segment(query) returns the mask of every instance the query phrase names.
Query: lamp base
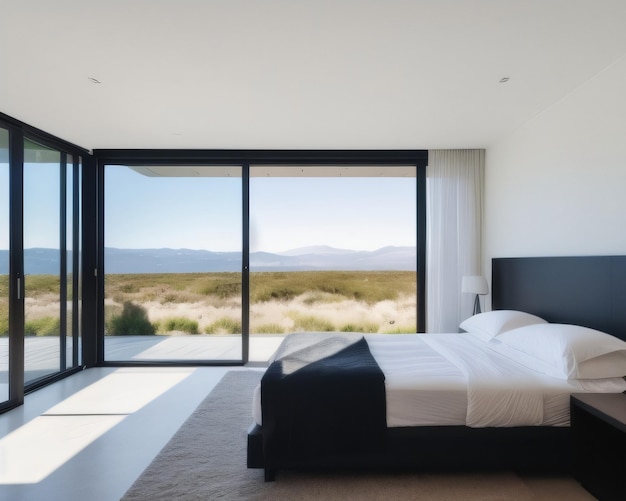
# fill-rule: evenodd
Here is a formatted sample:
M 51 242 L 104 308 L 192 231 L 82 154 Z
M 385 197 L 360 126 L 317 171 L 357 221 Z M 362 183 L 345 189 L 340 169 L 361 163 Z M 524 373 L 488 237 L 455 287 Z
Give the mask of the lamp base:
M 481 309 L 479 295 L 477 294 L 475 298 L 473 314 L 474 315 L 481 313 Z

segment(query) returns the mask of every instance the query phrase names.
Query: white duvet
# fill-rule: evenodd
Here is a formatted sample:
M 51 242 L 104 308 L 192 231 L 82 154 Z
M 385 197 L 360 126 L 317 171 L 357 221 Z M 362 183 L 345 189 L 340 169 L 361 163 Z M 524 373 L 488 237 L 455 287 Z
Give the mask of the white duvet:
M 621 392 L 626 390 L 626 382 L 621 378 L 601 380 L 562 380 L 543 375 L 525 367 L 499 351 L 497 347 L 466 334 L 415 334 L 411 335 L 365 334 L 366 339 L 373 355 L 385 375 L 388 427 L 464 425 L 475 427 L 499 427 L 547 425 L 564 426 L 569 425 L 569 394 L 580 392 Z M 255 391 L 252 414 L 256 422 L 261 425 L 260 386 Z

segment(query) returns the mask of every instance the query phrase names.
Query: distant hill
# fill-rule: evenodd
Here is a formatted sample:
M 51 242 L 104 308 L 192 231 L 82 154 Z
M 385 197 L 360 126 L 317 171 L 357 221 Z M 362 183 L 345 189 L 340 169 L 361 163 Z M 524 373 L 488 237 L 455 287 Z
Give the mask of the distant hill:
M 276 253 L 277 254 L 285 256 L 294 256 L 310 254 L 344 254 L 358 252 L 353 250 L 335 248 L 330 246 L 322 245 L 317 246 L 311 246 L 293 249 Z
M 54 249 L 38 248 L 31 248 L 24 251 L 24 258 L 26 263 L 25 274 L 59 274 L 59 251 Z M 0 250 L 0 275 L 6 275 L 9 271 L 9 250 Z M 71 252 L 67 254 L 71 257 Z
M 373 251 L 360 251 L 334 248 L 326 246 L 314 246 L 277 253 L 255 252 L 250 254 L 251 271 L 260 271 L 371 270 L 392 270 L 409 271 L 416 270 L 416 247 L 386 247 Z M 105 248 L 105 273 L 179 273 L 241 271 L 241 254 L 237 252 L 215 252 L 204 250 L 178 249 L 127 249 Z M 55 274 L 59 271 L 58 249 L 25 249 L 26 267 L 25 274 Z M 8 251 L 0 249 L 0 274 L 8 274 Z

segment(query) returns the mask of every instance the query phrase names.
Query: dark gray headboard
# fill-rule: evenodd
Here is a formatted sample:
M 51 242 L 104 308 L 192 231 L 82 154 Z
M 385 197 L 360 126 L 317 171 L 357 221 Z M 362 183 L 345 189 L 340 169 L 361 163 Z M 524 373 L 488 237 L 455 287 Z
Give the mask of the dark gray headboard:
M 493 258 L 492 263 L 492 309 L 512 309 L 529 312 L 540 316 L 550 322 L 576 324 L 600 330 L 626 340 L 626 256 L 587 256 L 577 257 Z

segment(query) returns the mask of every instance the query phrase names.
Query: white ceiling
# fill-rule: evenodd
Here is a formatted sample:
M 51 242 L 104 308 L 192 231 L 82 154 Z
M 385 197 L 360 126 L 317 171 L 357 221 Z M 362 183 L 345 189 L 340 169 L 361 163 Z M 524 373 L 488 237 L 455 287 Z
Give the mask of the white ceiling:
M 0 0 L 0 111 L 85 148 L 161 148 L 406 149 L 488 147 L 564 97 L 626 54 L 626 0 L 91 0 Z

